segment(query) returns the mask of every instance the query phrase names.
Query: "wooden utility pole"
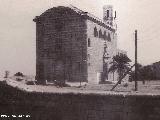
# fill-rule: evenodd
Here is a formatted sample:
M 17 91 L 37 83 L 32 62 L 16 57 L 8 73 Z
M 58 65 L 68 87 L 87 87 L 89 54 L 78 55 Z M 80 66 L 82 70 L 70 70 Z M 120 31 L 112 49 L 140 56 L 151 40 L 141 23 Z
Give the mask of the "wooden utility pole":
M 137 80 L 138 82 L 137 69 L 137 30 L 135 30 L 135 91 L 139 90 L 138 89 L 138 83 Z

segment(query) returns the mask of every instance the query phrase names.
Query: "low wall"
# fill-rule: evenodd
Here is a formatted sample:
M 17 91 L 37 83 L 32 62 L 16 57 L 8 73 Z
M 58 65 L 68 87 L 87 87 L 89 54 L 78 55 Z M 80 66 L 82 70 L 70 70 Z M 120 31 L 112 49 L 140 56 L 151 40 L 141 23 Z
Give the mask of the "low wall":
M 22 114 L 31 116 L 28 118 L 21 118 L 21 120 L 30 120 L 28 119 L 37 120 L 160 120 L 160 96 L 138 95 L 116 95 L 94 94 L 85 94 L 77 93 L 79 94 L 71 93 L 47 93 L 27 92 L 23 91 L 4 84 L 0 84 L 0 115 L 6 115 L 10 118 L 0 118 L 6 120 L 18 120 L 15 118 L 11 117 L 11 115 L 18 115 Z

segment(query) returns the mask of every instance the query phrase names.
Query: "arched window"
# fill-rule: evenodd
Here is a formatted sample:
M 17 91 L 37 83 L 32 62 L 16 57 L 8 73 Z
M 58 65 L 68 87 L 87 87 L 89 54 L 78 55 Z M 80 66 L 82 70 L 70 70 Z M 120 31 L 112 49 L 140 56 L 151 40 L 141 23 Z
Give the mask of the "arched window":
M 109 10 L 107 10 L 107 19 L 109 16 Z
M 97 37 L 98 36 L 98 32 L 96 26 L 94 29 L 94 37 Z
M 108 40 L 107 39 L 106 31 L 104 31 L 104 35 L 103 36 L 104 40 Z
M 91 47 L 91 41 L 89 37 L 88 40 L 88 47 Z
M 109 32 L 107 37 L 108 39 L 108 41 L 111 41 L 111 37 Z
M 104 37 L 102 36 L 102 32 L 100 28 L 99 33 L 99 38 L 100 38 Z

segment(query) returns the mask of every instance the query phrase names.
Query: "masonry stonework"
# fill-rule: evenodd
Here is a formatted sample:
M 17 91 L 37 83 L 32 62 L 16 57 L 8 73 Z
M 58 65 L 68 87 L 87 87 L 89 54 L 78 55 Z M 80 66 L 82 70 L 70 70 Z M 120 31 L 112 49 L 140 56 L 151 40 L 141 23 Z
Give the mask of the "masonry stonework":
M 63 80 L 65 79 L 69 81 L 78 81 L 82 80 L 83 81 L 87 79 L 87 70 L 83 61 L 86 57 L 86 48 L 87 46 L 85 41 L 86 39 L 86 27 L 85 20 L 76 13 L 70 9 L 64 7 L 60 7 L 58 8 L 54 8 L 45 12 L 45 13 L 35 19 L 37 26 L 37 66 L 36 71 L 37 69 L 36 77 L 37 75 L 37 80 L 42 81 L 46 80 L 50 81 L 57 80 Z
M 105 80 L 112 80 L 114 76 L 107 72 L 107 70 L 110 66 L 110 61 L 111 63 L 113 57 L 116 53 L 117 45 L 117 36 L 116 29 L 114 25 L 114 21 L 111 6 L 109 6 L 109 11 L 111 15 L 107 16 L 107 21 L 103 21 L 96 17 L 75 7 L 70 7 L 58 6 L 60 7 L 55 7 L 48 10 L 43 13 L 39 16 L 37 16 L 34 20 L 36 23 L 36 47 L 37 45 L 36 52 L 37 55 L 36 60 L 36 78 L 39 83 L 43 83 L 47 80 L 48 81 L 56 81 L 54 80 L 63 81 L 73 81 L 71 82 L 83 81 L 91 83 L 97 83 L 101 82 L 101 74 L 107 74 Z M 104 68 L 104 53 L 107 58 L 107 68 Z M 104 49 L 106 45 L 106 54 Z M 111 21 L 108 23 L 109 19 Z M 106 70 L 106 72 L 103 71 Z
M 99 83 L 99 80 L 96 79 L 98 79 L 97 76 L 99 73 L 103 73 L 103 61 L 104 47 L 105 41 L 107 45 L 107 52 L 109 56 L 108 62 L 108 66 L 112 59 L 115 54 L 116 49 L 115 42 L 116 44 L 116 39 L 114 39 L 114 37 L 116 33 L 110 30 L 109 30 L 103 26 L 93 22 L 89 20 L 87 20 L 87 38 L 91 40 L 91 46 L 87 49 L 88 61 L 89 66 L 88 67 L 88 81 L 92 83 Z M 94 31 L 93 31 L 96 27 L 97 32 L 101 31 L 102 35 L 106 34 L 106 36 L 110 35 L 110 40 L 106 38 L 105 40 L 104 37 L 97 36 L 96 38 L 94 35 Z M 110 81 L 112 77 L 111 77 L 107 79 L 110 79 Z M 109 69 L 109 66 L 108 67 Z

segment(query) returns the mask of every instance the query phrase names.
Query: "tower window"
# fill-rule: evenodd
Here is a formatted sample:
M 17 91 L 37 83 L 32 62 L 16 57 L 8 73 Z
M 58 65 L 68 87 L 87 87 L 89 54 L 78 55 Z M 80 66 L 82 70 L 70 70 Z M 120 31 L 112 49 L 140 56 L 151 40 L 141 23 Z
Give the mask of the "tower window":
M 88 47 L 91 47 L 91 41 L 89 37 L 88 40 Z
M 109 10 L 107 10 L 107 19 L 109 16 Z

